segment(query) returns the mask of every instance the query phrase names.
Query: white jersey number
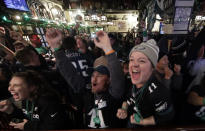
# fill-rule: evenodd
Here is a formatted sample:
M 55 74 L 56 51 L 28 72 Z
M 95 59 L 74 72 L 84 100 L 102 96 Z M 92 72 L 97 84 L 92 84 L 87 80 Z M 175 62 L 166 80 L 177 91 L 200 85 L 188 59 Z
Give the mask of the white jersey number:
M 95 124 L 94 119 L 95 118 L 97 117 L 97 113 L 95 108 L 94 108 L 87 114 L 91 116 L 90 124 L 87 126 L 93 128 L 97 128 Z M 100 128 L 104 128 L 109 127 L 105 125 L 104 120 L 102 115 L 102 111 L 100 110 L 98 110 L 98 113 L 100 121 Z
M 79 60 L 78 63 L 82 72 L 83 77 L 88 77 L 88 75 L 86 71 L 87 68 L 88 70 L 88 65 L 86 65 L 84 64 L 88 62 L 85 60 Z M 72 61 L 73 66 L 76 68 L 77 68 L 77 66 L 76 62 Z M 83 72 L 83 70 L 84 70 L 84 71 Z

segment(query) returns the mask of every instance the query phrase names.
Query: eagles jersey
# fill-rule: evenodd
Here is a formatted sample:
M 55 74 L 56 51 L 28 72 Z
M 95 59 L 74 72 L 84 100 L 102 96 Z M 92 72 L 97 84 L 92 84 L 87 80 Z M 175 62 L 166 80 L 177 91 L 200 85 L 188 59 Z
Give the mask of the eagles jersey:
M 85 78 L 86 84 L 90 83 L 90 78 L 91 74 L 88 72 L 88 68 L 92 66 L 85 57 L 84 55 L 76 51 L 72 50 L 65 50 L 66 55 L 69 60 L 77 70 L 78 73 L 84 78 Z M 91 87 L 87 86 L 85 87 L 88 89 Z
M 128 116 L 135 114 L 133 113 L 138 113 L 142 119 L 145 118 L 152 116 L 153 116 L 157 125 L 162 124 L 166 124 L 172 120 L 174 116 L 174 111 L 170 96 L 170 91 L 159 83 L 153 74 L 152 76 L 146 85 L 138 89 L 137 87 L 133 85 L 133 87 L 131 91 L 129 93 L 127 100 L 128 106 L 129 104 L 128 111 Z M 134 125 L 129 122 L 128 123 L 128 127 L 133 128 L 138 125 Z
M 204 125 L 205 121 L 205 107 L 204 105 L 200 106 L 195 106 L 191 104 L 188 104 L 183 107 L 187 109 L 184 111 L 184 115 L 186 115 L 182 118 L 185 118 L 186 123 L 197 124 L 203 123 Z M 198 85 L 191 88 L 193 89 L 191 91 L 196 93 L 201 97 L 205 97 L 205 92 L 204 87 L 202 87 Z
M 22 103 L 22 109 L 17 109 L 16 107 L 14 111 L 11 115 L 12 118 L 25 119 L 29 120 L 25 123 L 24 128 L 26 130 L 50 130 L 65 129 L 69 129 L 71 125 L 67 124 L 69 123 L 68 116 L 65 111 L 64 108 L 55 97 L 47 96 L 42 96 L 44 97 L 40 97 L 37 101 L 33 102 L 26 100 L 25 99 Z
M 109 93 L 108 91 L 98 96 L 93 99 L 92 99 L 88 93 L 87 101 L 86 99 L 87 103 L 86 105 L 88 105 L 86 108 L 86 124 L 88 128 L 113 128 L 120 127 L 119 120 L 116 116 L 117 110 L 119 108 L 120 108 L 122 101 L 121 101 L 118 99 L 113 98 Z M 90 98 L 88 101 L 89 96 Z

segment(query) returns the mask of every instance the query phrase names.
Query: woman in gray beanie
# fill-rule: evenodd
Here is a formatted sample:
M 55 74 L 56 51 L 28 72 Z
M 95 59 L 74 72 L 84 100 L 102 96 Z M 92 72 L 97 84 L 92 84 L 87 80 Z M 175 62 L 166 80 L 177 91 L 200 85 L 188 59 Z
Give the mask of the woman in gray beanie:
M 131 78 L 133 86 L 130 90 L 125 100 L 122 105 L 122 108 L 118 109 L 117 116 L 120 119 L 127 119 L 127 128 L 134 128 L 139 126 L 139 125 L 143 126 L 150 125 L 160 125 L 169 123 L 173 119 L 174 115 L 174 111 L 170 96 L 169 90 L 162 85 L 155 77 L 153 74 L 153 72 L 157 63 L 158 57 L 159 49 L 155 41 L 152 39 L 148 41 L 135 46 L 130 52 L 129 57 L 129 71 Z

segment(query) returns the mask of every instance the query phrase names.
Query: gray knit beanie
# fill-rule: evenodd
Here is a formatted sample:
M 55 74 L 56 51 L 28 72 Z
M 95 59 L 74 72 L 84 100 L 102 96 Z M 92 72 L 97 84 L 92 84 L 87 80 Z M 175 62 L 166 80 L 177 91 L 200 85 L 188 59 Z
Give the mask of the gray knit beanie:
M 157 63 L 158 59 L 159 48 L 156 43 L 154 39 L 151 39 L 146 42 L 142 42 L 141 44 L 134 46 L 130 52 L 129 56 L 130 58 L 130 55 L 134 52 L 140 52 L 147 56 L 153 65 L 155 67 Z

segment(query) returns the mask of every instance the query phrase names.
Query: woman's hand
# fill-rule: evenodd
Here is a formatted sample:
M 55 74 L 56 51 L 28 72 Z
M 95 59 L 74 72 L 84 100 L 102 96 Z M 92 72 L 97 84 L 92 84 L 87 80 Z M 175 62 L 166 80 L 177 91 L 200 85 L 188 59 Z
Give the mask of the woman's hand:
M 16 129 L 24 130 L 24 126 L 25 124 L 28 120 L 24 119 L 23 122 L 19 123 L 10 122 L 10 124 L 8 124 Z
M 3 112 L 8 113 L 6 114 L 11 114 L 13 111 L 13 107 L 10 101 L 8 99 L 6 100 L 0 101 L 0 111 Z
M 125 110 L 121 108 L 119 109 L 118 110 L 118 111 L 116 115 L 119 119 L 126 119 L 127 117 L 127 110 Z

